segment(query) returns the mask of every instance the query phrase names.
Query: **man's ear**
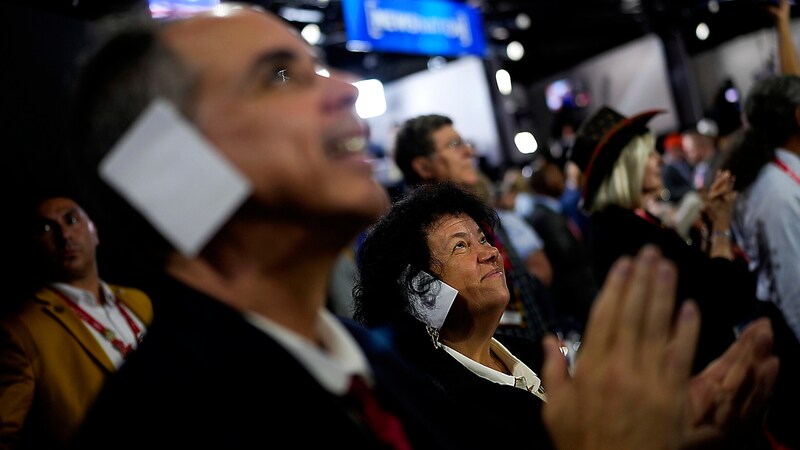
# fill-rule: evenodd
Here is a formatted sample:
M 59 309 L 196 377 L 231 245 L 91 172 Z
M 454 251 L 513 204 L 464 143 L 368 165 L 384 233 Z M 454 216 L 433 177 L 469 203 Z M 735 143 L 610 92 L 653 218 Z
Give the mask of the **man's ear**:
M 95 246 L 99 245 L 100 242 L 99 237 L 96 226 L 95 226 L 94 222 L 90 219 L 88 221 L 88 227 L 93 241 Z
M 432 162 L 431 158 L 424 156 L 418 156 L 411 160 L 411 167 L 419 177 L 423 180 L 429 180 L 434 178 L 434 174 Z

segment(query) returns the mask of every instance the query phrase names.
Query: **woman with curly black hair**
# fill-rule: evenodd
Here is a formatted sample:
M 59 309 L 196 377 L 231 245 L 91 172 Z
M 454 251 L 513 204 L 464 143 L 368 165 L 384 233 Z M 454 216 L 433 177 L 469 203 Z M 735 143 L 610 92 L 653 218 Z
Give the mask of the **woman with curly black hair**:
M 493 337 L 510 297 L 499 251 L 493 245 L 492 229 L 498 219 L 494 210 L 477 197 L 452 183 L 436 183 L 420 187 L 398 203 L 368 233 L 359 251 L 358 259 L 360 272 L 354 292 L 356 319 L 389 335 L 390 341 L 465 410 L 477 416 L 485 416 L 487 429 L 501 430 L 513 425 L 514 433 L 497 432 L 498 442 L 520 445 L 538 444 L 535 448 L 552 448 L 540 415 L 545 395 L 537 372 L 543 360 L 540 345 L 533 345 L 526 339 L 502 336 L 503 344 Z

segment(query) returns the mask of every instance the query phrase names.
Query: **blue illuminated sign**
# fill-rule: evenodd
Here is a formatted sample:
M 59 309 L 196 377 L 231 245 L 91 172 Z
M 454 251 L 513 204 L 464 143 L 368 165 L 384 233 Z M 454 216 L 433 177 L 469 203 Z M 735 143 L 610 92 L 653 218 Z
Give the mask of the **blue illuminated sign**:
M 482 20 L 478 8 L 470 5 L 439 0 L 342 0 L 349 49 L 357 51 L 385 51 L 431 55 L 454 56 L 472 55 L 485 56 L 486 46 Z

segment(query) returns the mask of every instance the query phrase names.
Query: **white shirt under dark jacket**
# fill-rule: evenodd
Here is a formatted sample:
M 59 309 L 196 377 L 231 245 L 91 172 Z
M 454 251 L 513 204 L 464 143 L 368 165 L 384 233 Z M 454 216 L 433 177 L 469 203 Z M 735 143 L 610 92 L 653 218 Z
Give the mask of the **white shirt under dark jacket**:
M 273 338 L 290 352 L 326 390 L 341 397 L 347 393 L 353 375 L 361 375 L 371 387 L 373 383 L 373 377 L 362 349 L 344 326 L 329 311 L 322 309 L 318 318 L 315 331 L 320 341 L 324 343 L 325 348 L 321 348 L 300 335 L 269 319 L 251 312 L 245 312 L 244 316 L 248 322 Z
M 507 385 L 527 390 L 546 402 L 546 396 L 541 388 L 541 381 L 537 374 L 521 361 L 517 358 L 504 346 L 493 337 L 490 344 L 492 352 L 511 370 L 512 375 L 507 375 L 477 362 L 465 356 L 446 345 L 442 344 L 442 348 L 449 354 L 477 376 L 499 384 Z

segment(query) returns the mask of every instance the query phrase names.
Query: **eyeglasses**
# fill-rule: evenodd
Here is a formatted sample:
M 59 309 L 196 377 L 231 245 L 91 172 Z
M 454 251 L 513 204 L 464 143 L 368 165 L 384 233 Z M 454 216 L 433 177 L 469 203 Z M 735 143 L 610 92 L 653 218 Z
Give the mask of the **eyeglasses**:
M 446 143 L 444 147 L 448 149 L 470 149 L 474 148 L 474 144 L 471 141 L 463 140 L 459 138 L 454 138 Z

